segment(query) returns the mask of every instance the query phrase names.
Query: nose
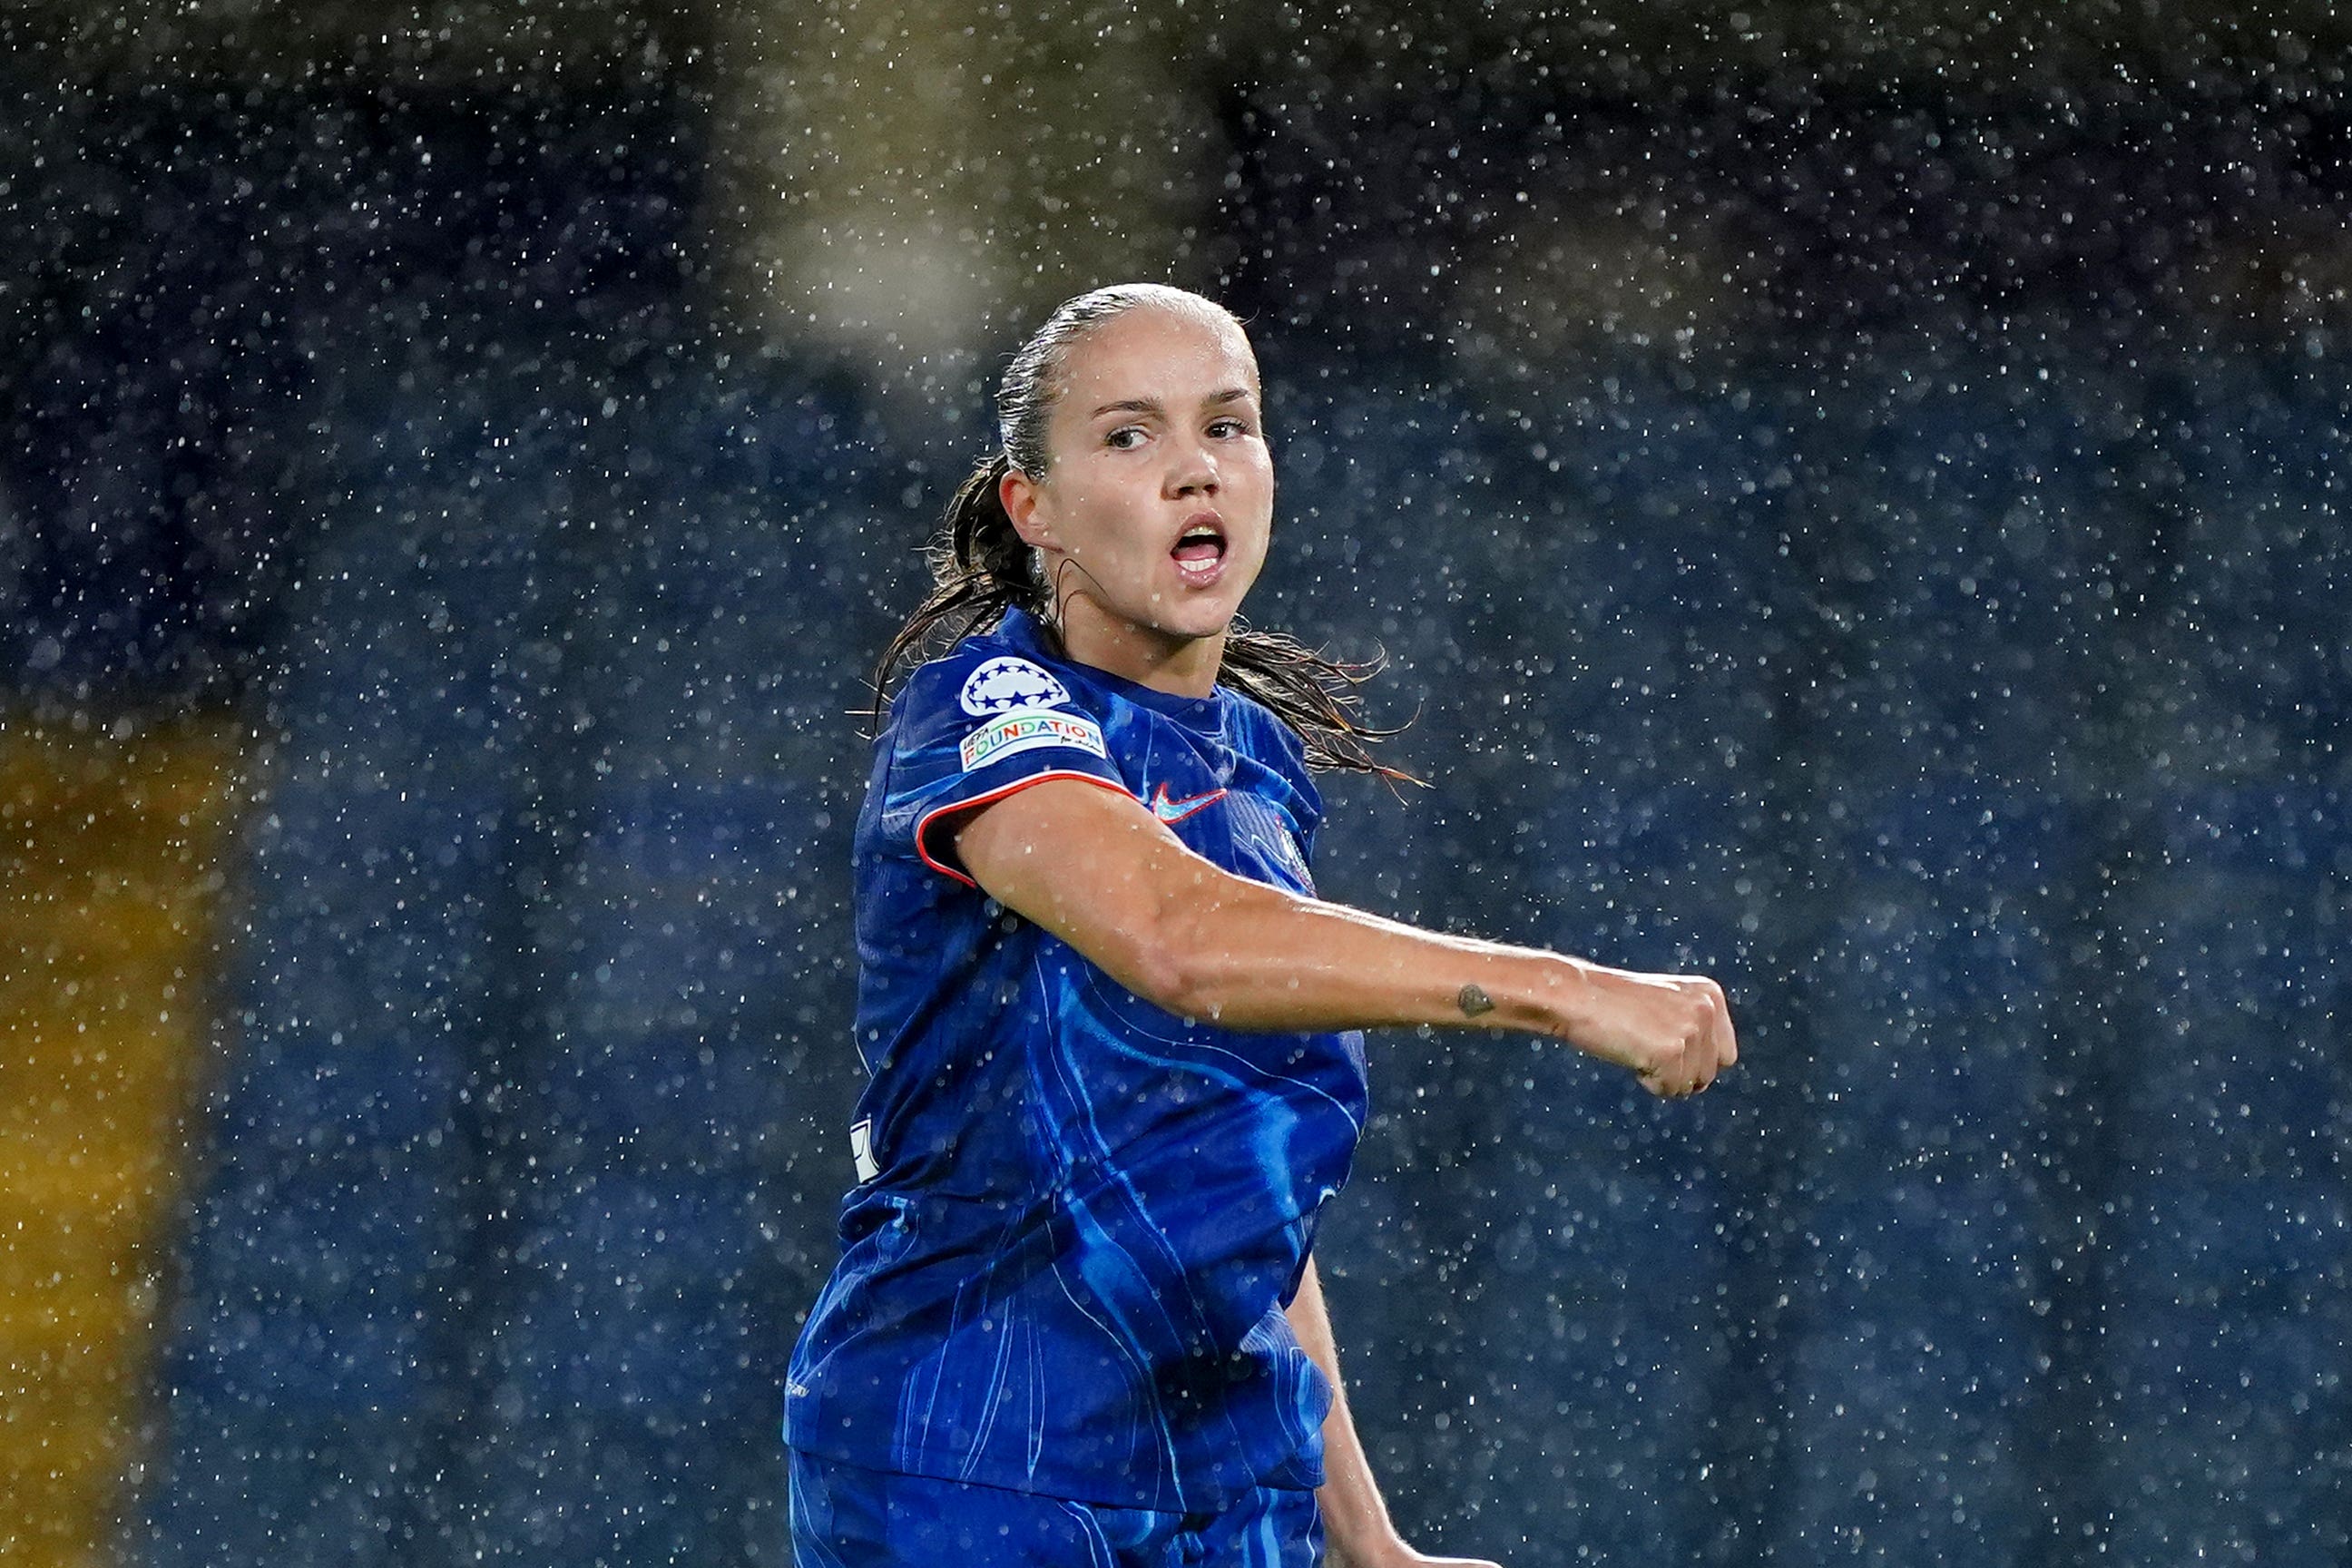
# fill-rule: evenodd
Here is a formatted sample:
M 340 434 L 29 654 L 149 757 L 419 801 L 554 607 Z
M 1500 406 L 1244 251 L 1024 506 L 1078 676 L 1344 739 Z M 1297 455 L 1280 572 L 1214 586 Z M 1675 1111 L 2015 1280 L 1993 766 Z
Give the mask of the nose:
M 1217 468 L 1213 456 L 1201 440 L 1195 438 L 1176 442 L 1171 453 L 1171 459 L 1164 481 L 1167 494 L 1172 499 L 1192 495 L 1213 495 L 1219 488 Z

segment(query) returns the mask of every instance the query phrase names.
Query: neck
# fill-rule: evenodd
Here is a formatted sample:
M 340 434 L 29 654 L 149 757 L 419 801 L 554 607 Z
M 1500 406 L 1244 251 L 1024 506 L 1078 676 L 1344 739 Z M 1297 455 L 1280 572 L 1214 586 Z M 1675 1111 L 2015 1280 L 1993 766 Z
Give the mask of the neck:
M 1099 614 L 1089 600 L 1074 596 L 1065 606 L 1065 617 L 1059 630 L 1065 652 L 1071 658 L 1160 692 L 1191 699 L 1210 696 L 1221 667 L 1225 637 L 1223 631 L 1200 637 L 1181 637 L 1118 621 Z

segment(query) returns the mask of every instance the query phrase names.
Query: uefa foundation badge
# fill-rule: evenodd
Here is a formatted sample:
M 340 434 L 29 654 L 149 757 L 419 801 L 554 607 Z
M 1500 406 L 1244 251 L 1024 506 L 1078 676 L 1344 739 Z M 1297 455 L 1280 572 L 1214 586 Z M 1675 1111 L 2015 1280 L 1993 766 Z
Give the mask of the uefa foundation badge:
M 969 773 L 991 762 L 1024 752 L 1045 747 L 1067 747 L 1108 759 L 1108 749 L 1102 731 L 1094 721 L 1080 714 L 1029 707 L 1005 712 L 967 735 L 959 746 L 962 770 Z

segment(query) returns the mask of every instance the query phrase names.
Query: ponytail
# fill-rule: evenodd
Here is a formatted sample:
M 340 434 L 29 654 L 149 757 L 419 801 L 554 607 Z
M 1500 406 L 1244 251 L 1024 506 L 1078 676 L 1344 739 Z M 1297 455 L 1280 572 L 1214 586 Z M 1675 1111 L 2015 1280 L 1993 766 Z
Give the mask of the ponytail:
M 885 648 L 873 674 L 874 717 L 878 726 L 890 686 L 901 669 L 931 651 L 997 625 L 1010 607 L 1020 606 L 1046 623 L 1045 594 L 1031 548 L 1020 539 L 1002 501 L 1001 484 L 1012 467 L 1010 457 L 1001 450 L 979 464 L 953 494 L 940 530 L 925 550 L 935 585 Z

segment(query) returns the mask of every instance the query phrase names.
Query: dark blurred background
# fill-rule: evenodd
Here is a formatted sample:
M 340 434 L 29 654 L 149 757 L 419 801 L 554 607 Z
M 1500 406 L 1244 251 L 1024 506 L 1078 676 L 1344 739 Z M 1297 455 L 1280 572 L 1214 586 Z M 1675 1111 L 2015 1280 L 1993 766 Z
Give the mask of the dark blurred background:
M 990 434 L 986 395 L 1004 356 L 1063 295 L 1131 276 L 1202 288 L 1247 316 L 1267 375 L 1283 489 L 1275 563 L 1252 615 L 1388 667 L 1373 700 L 1426 792 L 1332 785 L 1325 890 L 1414 921 L 1725 979 L 1748 1058 L 1705 1101 L 1659 1107 L 1571 1054 L 1496 1036 L 1376 1038 L 1377 1121 L 1321 1248 L 1359 1416 L 1398 1513 L 1425 1549 L 1565 1563 L 2330 1564 L 2352 1555 L 2346 787 L 2352 26 L 2321 5 L 1958 5 L 983 4 L 17 5 L 0 12 L 0 1564 L 782 1563 L 780 1372 L 831 1250 L 855 1073 L 845 843 L 865 774 L 863 671 L 922 585 L 915 548 Z

